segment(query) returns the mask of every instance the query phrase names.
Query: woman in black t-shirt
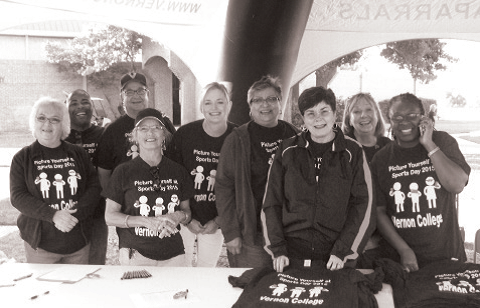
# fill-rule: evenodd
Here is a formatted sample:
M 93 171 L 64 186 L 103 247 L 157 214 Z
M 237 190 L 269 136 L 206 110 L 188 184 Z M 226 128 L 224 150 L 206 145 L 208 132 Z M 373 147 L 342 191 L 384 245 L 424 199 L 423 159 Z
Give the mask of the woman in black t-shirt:
M 151 108 L 147 108 L 139 112 L 135 120 L 135 127 L 132 133 L 132 141 L 137 142 L 140 150 L 139 156 L 118 166 L 113 173 L 105 193 L 106 201 L 106 208 L 105 217 L 107 225 L 116 226 L 119 239 L 119 260 L 121 265 L 166 266 L 185 266 L 184 247 L 178 228 L 179 223 L 186 224 L 190 221 L 189 199 L 193 196 L 193 186 L 189 175 L 183 167 L 164 156 L 163 152 L 172 136 L 166 125 L 163 115 L 157 110 Z
M 182 126 L 174 135 L 173 139 L 174 147 L 174 160 L 184 166 L 190 174 L 194 182 L 195 196 L 189 201 L 192 212 L 192 220 L 186 227 L 181 229 L 181 233 L 185 248 L 187 266 L 193 266 L 195 240 L 197 249 L 196 256 L 196 267 L 215 267 L 221 252 L 223 244 L 223 236 L 216 221 L 217 213 L 215 201 L 216 197 L 214 192 L 217 166 L 221 148 L 225 139 L 236 125 L 227 120 L 232 103 L 229 99 L 229 93 L 225 86 L 216 82 L 206 85 L 200 104 L 200 109 L 205 118 Z
M 70 131 L 70 120 L 67 108 L 64 103 L 48 97 L 40 98 L 34 105 L 30 117 L 30 126 L 36 141 L 20 150 L 13 158 L 10 170 L 10 193 L 12 205 L 20 211 L 17 221 L 21 236 L 25 243 L 26 260 L 30 263 L 45 263 L 88 264 L 88 260 L 90 245 L 92 217 L 100 197 L 100 186 L 97 175 L 88 155 L 83 148 L 64 141 Z

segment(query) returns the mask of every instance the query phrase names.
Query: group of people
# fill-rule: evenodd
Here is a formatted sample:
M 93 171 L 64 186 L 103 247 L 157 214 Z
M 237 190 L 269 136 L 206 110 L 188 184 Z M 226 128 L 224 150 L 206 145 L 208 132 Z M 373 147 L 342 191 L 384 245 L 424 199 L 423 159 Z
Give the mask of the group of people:
M 341 128 L 335 123 L 337 100 L 332 90 L 321 87 L 306 88 L 297 101 L 304 124 L 303 131 L 281 119 L 283 97 L 279 80 L 268 75 L 253 83 L 247 94 L 251 121 L 240 126 L 227 121 L 232 104 L 227 88 L 217 81 L 206 85 L 200 101 L 200 110 L 204 118 L 182 126 L 177 131 L 171 121 L 158 110 L 148 107 L 149 92 L 146 77 L 138 72 L 122 76 L 120 93 L 125 114 L 105 128 L 91 124 L 92 102 L 89 94 L 82 90 L 73 91 L 64 103 L 48 97 L 35 102 L 30 119 L 30 126 L 36 141 L 19 151 L 13 158 L 10 176 L 11 202 L 21 213 L 17 222 L 25 247 L 27 262 L 44 263 L 105 264 L 108 225 L 116 227 L 119 238 L 119 261 L 121 265 L 193 266 L 215 267 L 225 242 L 230 267 L 272 267 L 281 273 L 286 267 L 301 268 L 321 266 L 334 270 L 350 267 L 373 267 L 377 258 L 390 258 L 401 263 L 406 271 L 414 271 L 433 261 L 453 258 L 462 262 L 466 261 L 455 205 L 455 197 L 467 184 L 470 170 L 454 137 L 434 129 L 434 120 L 428 117 L 420 99 L 408 93 L 393 97 L 389 102 L 387 116 L 393 139 L 385 138 L 385 124 L 377 104 L 370 94 L 360 93 L 347 99 Z

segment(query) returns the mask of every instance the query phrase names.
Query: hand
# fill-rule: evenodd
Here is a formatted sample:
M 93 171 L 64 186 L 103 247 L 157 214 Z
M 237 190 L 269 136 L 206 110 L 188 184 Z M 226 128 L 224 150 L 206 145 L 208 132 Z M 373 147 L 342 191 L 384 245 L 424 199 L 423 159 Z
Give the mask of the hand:
M 273 268 L 278 272 L 283 272 L 284 268 L 289 265 L 289 258 L 286 256 L 283 255 L 275 258 L 274 257 L 273 264 Z
M 406 272 L 411 272 L 416 271 L 419 269 L 415 253 L 414 254 L 413 250 L 410 248 L 400 251 L 399 253 L 401 260 L 401 264 Z
M 217 231 L 219 227 L 218 226 L 214 220 L 210 220 L 204 225 L 204 229 L 202 233 L 205 234 L 213 234 Z
M 187 227 L 192 233 L 196 234 L 203 233 L 204 231 L 204 226 L 200 224 L 200 222 L 194 219 L 192 219 L 190 223 L 187 226 Z
M 238 237 L 226 243 L 225 242 L 227 250 L 234 255 L 239 254 L 240 254 L 242 245 L 242 241 L 240 237 Z
M 173 234 L 177 233 L 178 231 L 179 230 L 175 227 L 178 225 L 178 215 L 174 215 L 176 214 L 175 213 L 164 215 L 150 218 L 155 220 L 156 224 L 155 225 L 155 231 L 156 231 L 160 232 L 159 236 L 160 238 L 169 237 Z M 174 219 L 177 216 L 177 220 Z
M 332 271 L 341 269 L 344 267 L 344 263 L 341 259 L 334 255 L 331 255 L 327 264 L 326 268 L 332 270 Z
M 72 215 L 73 213 L 77 212 L 77 209 L 73 210 L 67 209 L 63 210 L 60 210 L 55 213 L 52 219 L 53 222 L 55 227 L 62 232 L 68 232 L 72 230 L 79 221 L 77 218 Z
M 430 118 L 426 116 L 422 116 L 422 117 L 419 123 L 419 127 L 420 133 L 419 142 L 424 146 L 428 144 L 433 142 L 432 140 L 432 136 L 434 129 L 434 123 Z

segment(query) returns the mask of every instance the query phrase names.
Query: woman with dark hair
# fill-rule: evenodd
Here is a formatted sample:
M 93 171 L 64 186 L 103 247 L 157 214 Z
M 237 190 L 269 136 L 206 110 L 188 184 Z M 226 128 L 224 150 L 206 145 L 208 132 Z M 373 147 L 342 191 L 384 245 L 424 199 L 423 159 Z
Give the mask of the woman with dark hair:
M 298 106 L 307 130 L 283 142 L 277 151 L 269 173 L 263 208 L 265 219 L 265 235 L 267 247 L 274 257 L 273 268 L 281 273 L 286 266 L 297 268 L 316 266 L 322 266 L 332 270 L 342 269 L 347 259 L 355 260 L 358 256 L 360 243 L 370 236 L 369 232 L 372 221 L 372 185 L 368 164 L 365 160 L 360 144 L 350 138 L 346 138 L 335 123 L 336 99 L 332 90 L 321 87 L 314 87 L 306 90 L 299 97 Z
M 13 158 L 10 170 L 10 198 L 12 205 L 20 211 L 17 223 L 21 237 L 25 242 L 26 259 L 28 263 L 45 263 L 88 264 L 91 233 L 92 216 L 100 198 L 100 184 L 94 168 L 86 151 L 81 147 L 64 141 L 70 132 L 70 120 L 67 108 L 64 103 L 49 97 L 44 97 L 35 102 L 30 115 L 30 128 L 36 141 L 20 150 Z
M 376 183 L 377 211 L 377 227 L 385 240 L 380 242 L 379 252 L 381 257 L 389 257 L 401 263 L 406 271 L 415 271 L 433 261 L 445 260 L 454 258 L 462 262 L 466 261 L 464 244 L 460 233 L 457 214 L 455 208 L 455 195 L 463 190 L 468 181 L 470 169 L 455 139 L 447 133 L 434 130 L 434 121 L 426 116 L 422 101 L 412 94 L 406 93 L 393 97 L 389 102 L 388 115 L 395 141 L 387 145 L 375 155 L 371 164 L 373 177 Z
M 195 241 L 197 246 L 196 261 L 196 267 L 215 267 L 222 250 L 223 242 L 223 237 L 216 220 L 218 215 L 216 208 L 215 184 L 218 161 L 224 140 L 231 132 L 236 125 L 227 121 L 232 104 L 227 88 L 220 83 L 214 82 L 205 86 L 200 105 L 200 110 L 205 118 L 180 127 L 173 137 L 173 142 L 175 147 L 173 158 L 190 172 L 194 183 L 195 195 L 190 201 L 190 206 L 192 213 L 192 220 L 180 231 L 184 242 L 187 266 L 191 266 L 194 259 L 194 253 Z
M 193 186 L 190 177 L 184 167 L 165 157 L 163 153 L 172 137 L 172 132 L 167 128 L 164 116 L 157 109 L 147 108 L 137 113 L 132 139 L 139 147 L 139 155 L 135 158 L 118 166 L 113 172 L 108 186 L 104 194 L 106 198 L 106 207 L 105 218 L 107 225 L 116 226 L 119 239 L 119 260 L 121 265 L 166 266 L 185 266 L 185 259 L 183 242 L 178 229 L 179 223 L 186 224 L 190 221 L 191 215 L 189 205 L 189 199 L 194 195 Z
M 287 122 L 279 120 L 282 104 L 282 90 L 278 79 L 266 76 L 253 84 L 248 91 L 248 101 L 252 121 L 234 129 L 226 139 L 222 147 L 217 171 L 215 188 L 218 217 L 217 221 L 224 236 L 228 252 L 228 259 L 231 267 L 254 267 L 271 266 L 271 258 L 263 248 L 262 224 L 260 214 L 267 176 L 275 152 L 284 139 L 294 136 L 298 131 L 294 126 Z

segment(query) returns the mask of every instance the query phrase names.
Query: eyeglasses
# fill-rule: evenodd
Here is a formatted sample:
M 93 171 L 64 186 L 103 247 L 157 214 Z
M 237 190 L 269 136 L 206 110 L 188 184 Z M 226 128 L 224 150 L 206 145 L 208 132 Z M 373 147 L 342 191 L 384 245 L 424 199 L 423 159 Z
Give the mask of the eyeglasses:
M 330 109 L 323 109 L 325 110 L 321 110 L 318 112 L 313 110 L 309 110 L 305 111 L 305 117 L 310 118 L 315 118 L 318 116 L 322 117 L 323 118 L 328 117 L 330 113 L 334 112 Z
M 159 174 L 159 168 L 156 166 L 152 167 L 151 167 L 149 171 L 154 178 L 154 182 L 153 186 L 156 191 L 159 191 L 161 188 L 161 182 Z
M 260 105 L 264 103 L 265 101 L 268 105 L 272 105 L 278 102 L 279 100 L 279 98 L 274 96 L 270 96 L 265 99 L 263 98 L 255 98 L 251 100 L 251 103 L 258 105 Z
M 395 115 L 390 118 L 393 122 L 398 123 L 399 123 L 405 120 L 410 121 L 414 121 L 418 119 L 421 115 L 420 113 L 411 113 L 404 116 L 402 115 Z
M 143 133 L 146 133 L 151 130 L 152 132 L 156 133 L 163 130 L 164 128 L 161 126 L 139 126 L 138 130 Z
M 46 116 L 37 116 L 36 119 L 39 122 L 44 123 L 48 120 L 49 123 L 50 121 L 50 124 L 59 124 L 61 121 L 61 119 L 55 117 L 51 118 L 47 118 Z
M 131 97 L 135 95 L 136 93 L 138 96 L 142 96 L 145 95 L 148 91 L 148 89 L 140 89 L 138 90 L 128 90 L 124 91 L 124 92 L 127 97 Z

